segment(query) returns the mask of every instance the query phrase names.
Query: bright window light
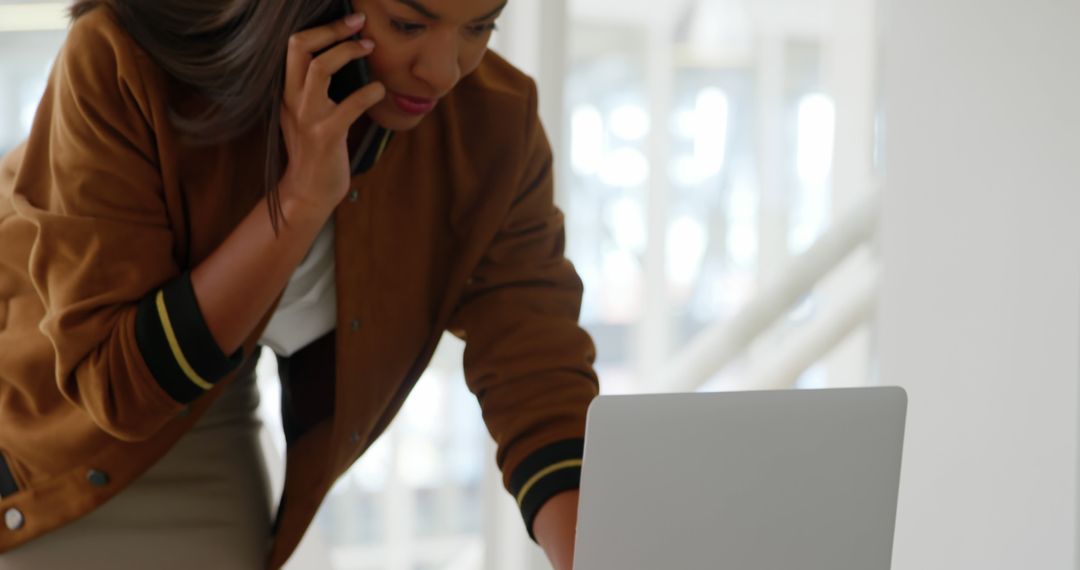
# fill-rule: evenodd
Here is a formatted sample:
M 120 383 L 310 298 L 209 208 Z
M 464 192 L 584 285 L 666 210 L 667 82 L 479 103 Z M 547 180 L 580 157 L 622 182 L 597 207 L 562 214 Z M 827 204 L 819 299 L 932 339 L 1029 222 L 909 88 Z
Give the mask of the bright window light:
M 827 225 L 829 212 L 829 181 L 832 169 L 835 129 L 835 108 L 832 98 L 823 94 L 809 94 L 801 99 L 798 106 L 797 129 L 796 166 L 800 189 L 792 213 L 792 226 L 789 236 L 789 250 L 796 254 L 806 250 L 817 238 Z
M 633 188 L 642 186 L 648 179 L 650 171 L 648 159 L 641 151 L 633 148 L 625 147 L 613 151 L 604 155 L 602 159 L 599 174 L 601 181 L 608 186 L 619 188 Z
M 391 465 L 390 465 L 392 446 L 390 439 L 391 433 L 384 433 L 364 454 L 362 460 L 355 463 L 348 471 L 348 478 L 360 488 L 369 492 L 380 492 L 386 487 Z M 346 479 L 342 478 L 338 483 L 339 484 Z
M 611 324 L 627 324 L 635 322 L 640 316 L 642 304 L 641 293 L 641 264 L 632 253 L 622 250 L 614 250 L 604 253 L 602 261 L 603 287 L 606 293 L 601 302 L 604 322 Z
M 642 140 L 648 135 L 650 128 L 650 117 L 647 111 L 639 105 L 628 104 L 617 107 L 610 114 L 610 127 L 613 134 L 621 139 L 631 142 L 636 142 Z
M 615 200 L 608 206 L 605 212 L 606 221 L 613 235 L 616 245 L 619 249 L 641 254 L 645 250 L 647 237 L 645 212 L 640 201 L 629 197 L 624 197 Z
M 726 150 L 729 126 L 729 101 L 727 95 L 719 88 L 705 88 L 698 93 L 693 111 L 678 112 L 675 119 L 675 129 L 677 133 L 693 140 L 693 155 L 676 158 L 672 163 L 670 176 L 681 186 L 695 186 L 700 185 L 721 172 L 726 160 Z
M 46 85 L 45 77 L 23 84 L 20 96 L 19 125 L 23 134 L 20 138 L 27 136 L 31 130 L 32 124 L 38 108 L 40 100 L 44 93 Z
M 696 104 L 697 128 L 694 138 L 695 158 L 703 163 L 711 165 L 717 173 L 721 170 L 725 160 L 729 115 L 729 101 L 727 95 L 719 88 L 706 88 L 699 93 Z
M 685 288 L 692 286 L 697 279 L 706 250 L 708 239 L 708 233 L 704 225 L 697 220 L 689 216 L 682 216 L 673 221 L 669 227 L 666 246 L 667 250 L 667 270 L 669 282 L 678 287 Z
M 442 472 L 440 452 L 433 439 L 417 434 L 412 434 L 400 440 L 398 455 L 399 475 L 408 486 L 416 488 L 433 487 L 439 484 Z
M 684 109 L 674 112 L 671 126 L 673 133 L 681 137 L 692 139 L 697 131 L 696 118 L 695 111 Z
M 670 169 L 670 176 L 678 185 L 691 187 L 700 185 L 716 175 L 720 171 L 715 166 L 699 159 L 695 156 L 681 156 L 672 161 Z
M 571 116 L 571 166 L 574 172 L 582 176 L 592 176 L 597 173 L 604 151 L 604 123 L 602 113 L 593 105 L 581 105 L 574 109 Z
M 803 97 L 798 106 L 797 173 L 803 185 L 824 184 L 827 180 L 832 170 L 835 127 L 835 107 L 831 98 L 823 94 L 813 94 Z
M 728 212 L 728 231 L 727 242 L 728 254 L 733 264 L 741 268 L 751 268 L 755 266 L 758 255 L 758 194 L 755 189 L 752 182 L 743 177 L 734 183 L 729 195 Z

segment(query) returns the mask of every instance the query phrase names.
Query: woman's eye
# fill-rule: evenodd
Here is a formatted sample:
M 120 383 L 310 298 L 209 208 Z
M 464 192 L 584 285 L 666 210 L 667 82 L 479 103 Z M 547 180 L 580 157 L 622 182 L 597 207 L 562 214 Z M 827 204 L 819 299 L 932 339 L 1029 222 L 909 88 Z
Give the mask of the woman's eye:
M 390 23 L 392 28 L 401 33 L 406 34 L 413 34 L 422 30 L 424 25 L 395 20 L 391 20 Z
M 494 23 L 488 23 L 486 24 L 476 25 L 469 28 L 470 33 L 477 35 L 483 35 L 497 30 L 497 25 Z

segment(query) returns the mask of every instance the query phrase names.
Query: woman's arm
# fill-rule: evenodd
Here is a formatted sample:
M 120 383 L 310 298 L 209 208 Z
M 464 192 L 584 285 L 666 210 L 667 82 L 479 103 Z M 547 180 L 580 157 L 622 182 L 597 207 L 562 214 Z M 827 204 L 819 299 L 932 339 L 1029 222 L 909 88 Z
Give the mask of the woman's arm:
M 215 342 L 224 354 L 233 354 L 250 334 L 288 282 L 289 278 L 308 250 L 332 211 L 307 207 L 291 200 L 282 202 L 286 223 L 281 224 L 276 236 L 268 215 L 267 201 L 264 197 L 217 249 L 191 272 L 191 284 L 200 311 Z
M 590 336 L 578 323 L 583 283 L 564 254 L 564 219 L 554 202 L 554 181 L 551 150 L 536 113 L 536 87 L 531 85 L 520 145 L 507 144 L 504 156 L 507 163 L 523 165 L 499 228 L 469 280 L 450 327 L 466 340 L 464 362 L 468 386 L 478 397 L 488 429 L 498 444 L 497 461 L 503 472 L 505 488 L 515 497 L 530 535 L 544 546 L 554 560 L 566 560 L 572 552 L 573 523 L 567 518 L 576 508 L 566 508 L 579 485 L 587 407 L 599 391 L 594 367 L 595 349 Z
M 292 37 L 289 43 L 282 125 L 290 163 L 279 187 L 285 221 L 276 235 L 267 213 L 267 200 L 262 200 L 220 246 L 191 273 L 192 287 L 205 321 L 217 344 L 225 354 L 231 354 L 241 345 L 268 310 L 311 245 L 319 231 L 348 190 L 351 174 L 346 142 L 350 125 L 385 95 L 385 89 L 376 82 L 355 93 L 337 106 L 327 96 L 331 74 L 352 60 L 370 53 L 374 44 L 344 41 L 363 25 L 363 16 L 352 20 L 350 25 L 343 21 L 301 32 Z M 337 42 L 343 42 L 316 58 L 311 55 Z
M 347 128 L 385 93 L 377 83 L 335 106 L 326 94 L 334 65 L 370 52 L 371 47 L 347 40 L 314 60 L 310 54 L 356 30 L 342 23 L 296 35 L 291 41 L 282 124 L 290 163 L 279 186 L 287 220 L 274 236 L 264 203 L 255 208 L 215 252 L 194 269 L 194 278 L 174 259 L 176 241 L 163 184 L 154 123 L 166 116 L 158 73 L 107 10 L 97 10 L 76 21 L 54 67 L 10 195 L 11 219 L 5 219 L 5 236 L 13 239 L 5 257 L 27 267 L 24 278 L 45 308 L 38 327 L 54 351 L 55 382 L 64 399 L 81 409 L 104 431 L 121 440 L 138 441 L 152 437 L 185 404 L 195 400 L 241 364 L 240 346 L 286 283 L 288 276 L 348 188 Z

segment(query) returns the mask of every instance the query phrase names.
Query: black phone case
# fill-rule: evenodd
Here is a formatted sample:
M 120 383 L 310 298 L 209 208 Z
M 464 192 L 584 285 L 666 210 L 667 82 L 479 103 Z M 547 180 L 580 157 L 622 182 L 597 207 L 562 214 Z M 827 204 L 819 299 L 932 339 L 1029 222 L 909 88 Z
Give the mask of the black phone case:
M 362 58 L 351 61 L 340 70 L 332 76 L 328 95 L 334 101 L 339 104 L 350 95 L 370 82 L 370 74 L 366 60 Z M 353 13 L 352 0 L 341 0 L 340 10 L 330 21 L 343 18 L 348 15 Z M 357 41 L 361 39 L 360 34 L 354 34 L 351 39 Z

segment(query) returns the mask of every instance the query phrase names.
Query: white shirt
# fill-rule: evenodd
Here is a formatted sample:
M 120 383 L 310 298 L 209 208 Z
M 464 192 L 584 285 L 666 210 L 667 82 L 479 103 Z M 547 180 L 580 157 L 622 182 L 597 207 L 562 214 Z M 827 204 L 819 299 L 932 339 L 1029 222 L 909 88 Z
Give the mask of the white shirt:
M 290 356 L 303 347 L 334 329 L 336 325 L 336 299 L 334 241 L 334 224 L 332 218 L 322 229 L 314 241 L 309 251 L 291 276 L 278 306 L 260 340 L 260 344 L 270 347 L 280 356 Z

